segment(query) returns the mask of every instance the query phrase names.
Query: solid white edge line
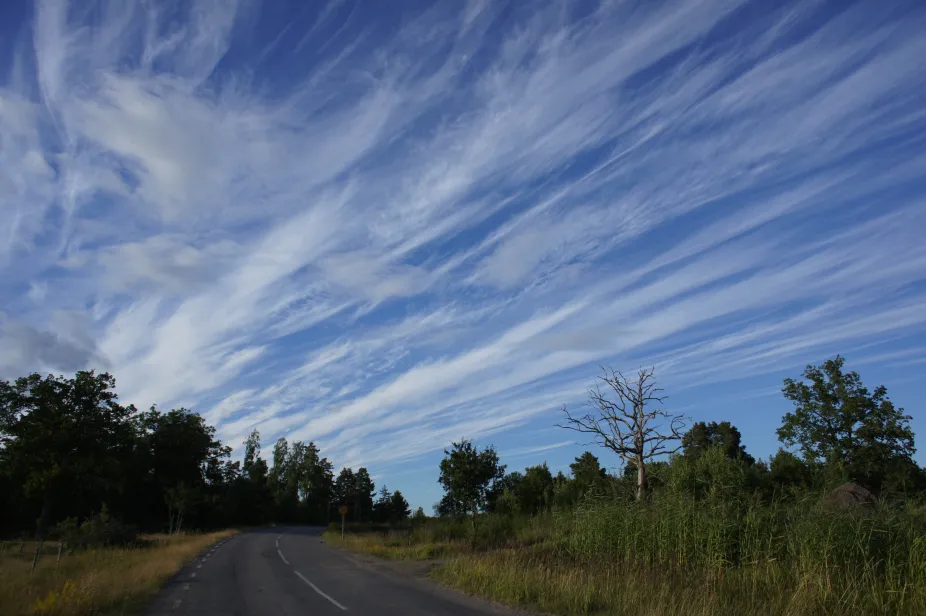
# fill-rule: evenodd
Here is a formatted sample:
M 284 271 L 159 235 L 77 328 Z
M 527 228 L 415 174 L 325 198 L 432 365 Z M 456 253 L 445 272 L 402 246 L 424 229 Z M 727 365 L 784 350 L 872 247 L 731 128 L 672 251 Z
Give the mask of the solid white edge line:
M 286 559 L 283 554 L 278 548 L 277 550 L 278 554 L 285 564 L 289 565 L 290 564 Z
M 342 610 L 347 612 L 347 608 L 343 605 L 330 596 L 325 593 L 310 581 L 306 578 L 299 572 L 295 570 L 295 574 L 313 589 L 317 593 Z

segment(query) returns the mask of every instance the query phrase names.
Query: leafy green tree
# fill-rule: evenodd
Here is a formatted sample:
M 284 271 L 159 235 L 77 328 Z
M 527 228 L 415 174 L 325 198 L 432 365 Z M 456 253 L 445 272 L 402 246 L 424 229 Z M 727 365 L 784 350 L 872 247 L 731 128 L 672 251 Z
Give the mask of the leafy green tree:
M 543 464 L 526 468 L 523 478 L 518 487 L 517 497 L 519 509 L 523 514 L 534 515 L 548 509 L 552 503 L 554 486 L 553 477 L 545 461 Z
M 321 456 L 318 448 L 313 441 L 307 445 L 297 442 L 301 454 L 295 464 L 294 474 L 297 478 L 297 486 L 301 502 L 311 521 L 320 522 L 329 521 L 334 489 L 333 465 L 326 458 Z
M 338 505 L 352 505 L 355 488 L 355 474 L 351 468 L 343 467 L 334 483 L 334 499 Z
M 269 469 L 265 460 L 260 457 L 261 447 L 259 430 L 254 429 L 243 443 L 245 447 L 242 469 L 242 478 L 245 482 L 243 490 L 243 504 L 245 519 L 247 523 L 255 524 L 264 522 L 270 512 L 268 511 L 271 498 L 268 482 Z
M 269 487 L 273 496 L 277 517 L 282 520 L 292 520 L 298 500 L 297 487 L 293 473 L 292 457 L 289 445 L 285 438 L 279 438 L 274 446 L 272 456 L 272 466 L 269 472 Z
M 468 439 L 453 443 L 449 450 L 444 450 L 445 457 L 440 464 L 440 475 L 438 479 L 457 512 L 470 516 L 474 542 L 478 514 L 486 510 L 490 488 L 493 483 L 504 476 L 505 466 L 499 464 L 499 459 L 494 447 L 489 446 L 480 451 Z
M 710 447 L 719 447 L 727 458 L 741 460 L 748 464 L 754 464 L 755 460 L 745 449 L 741 442 L 741 434 L 737 428 L 727 421 L 720 422 L 695 422 L 682 438 L 682 454 L 687 457 L 697 457 Z
M 162 516 L 166 504 L 169 530 L 185 517 L 189 518 L 205 500 L 206 470 L 211 459 L 218 460 L 228 455 L 228 451 L 215 437 L 215 429 L 205 423 L 202 417 L 184 408 L 170 410 L 165 413 L 152 406 L 149 411 L 135 416 L 138 443 L 136 460 L 148 471 L 140 487 L 147 492 L 161 495 L 163 503 L 148 502 L 149 511 L 159 510 Z M 143 502 L 148 494 L 135 494 Z
M 506 474 L 498 480 L 493 482 L 488 491 L 487 498 L 486 511 L 491 513 L 498 510 L 498 501 L 507 493 L 516 501 L 516 496 L 520 484 L 523 478 L 523 474 L 518 471 L 513 471 Z M 506 503 L 505 508 L 506 512 L 511 513 L 512 509 L 510 503 Z
M 796 490 L 810 484 L 812 478 L 810 470 L 805 462 L 790 452 L 780 448 L 769 460 L 769 477 L 775 491 L 781 493 L 792 493 Z
M 842 460 L 849 478 L 874 489 L 880 489 L 892 470 L 901 467 L 910 468 L 914 447 L 914 434 L 909 425 L 911 418 L 900 408 L 895 407 L 883 385 L 871 392 L 862 384 L 860 376 L 855 372 L 843 372 L 844 358 L 838 356 L 818 366 L 808 365 L 802 375 L 805 381 L 785 379 L 782 392 L 794 405 L 794 411 L 786 413 L 777 432 L 779 439 L 788 446 L 797 446 L 808 463 L 820 465 L 833 460 Z
M 0 468 L 11 477 L 13 483 L 21 485 L 26 496 L 42 504 L 35 529 L 36 539 L 41 539 L 52 521 L 56 507 L 66 504 L 70 497 L 82 498 L 116 489 L 122 480 L 123 460 L 133 455 L 135 434 L 131 420 L 136 408 L 119 404 L 115 388 L 115 379 L 108 373 L 96 374 L 92 371 L 80 371 L 72 378 L 49 375 L 43 379 L 37 372 L 14 382 L 0 381 Z

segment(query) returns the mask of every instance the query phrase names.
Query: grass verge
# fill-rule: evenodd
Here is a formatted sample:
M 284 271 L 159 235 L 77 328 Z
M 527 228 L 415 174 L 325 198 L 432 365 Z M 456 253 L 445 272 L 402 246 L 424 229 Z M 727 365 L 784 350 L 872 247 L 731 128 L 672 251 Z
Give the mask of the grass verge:
M 55 567 L 55 556 L 43 555 L 34 573 L 30 573 L 32 558 L 28 549 L 22 554 L 9 549 L 0 554 L 0 612 L 6 616 L 46 615 L 63 616 L 79 616 L 93 614 L 131 614 L 140 611 L 166 580 L 206 547 L 238 531 L 232 530 L 211 533 L 168 536 L 162 535 L 147 535 L 140 547 L 91 549 L 63 556 L 59 565 Z
M 826 577 L 797 577 L 790 568 L 772 563 L 760 566 L 725 571 L 718 575 L 667 569 L 651 569 L 606 562 L 593 565 L 566 562 L 537 549 L 508 549 L 479 554 L 460 555 L 431 572 L 431 578 L 450 587 L 498 602 L 554 614 L 573 615 L 597 614 L 647 616 L 767 615 L 798 616 L 834 615 L 857 616 L 877 614 L 889 615 L 926 614 L 926 603 L 922 592 L 892 593 L 872 581 L 859 580 L 853 585 L 834 586 Z
M 347 533 L 342 539 L 340 532 L 328 530 L 323 535 L 324 541 L 334 547 L 370 555 L 389 560 L 427 560 L 444 558 L 461 552 L 464 548 L 457 542 L 448 541 L 420 542 L 414 541 L 409 534 L 404 532 L 370 533 L 359 534 Z

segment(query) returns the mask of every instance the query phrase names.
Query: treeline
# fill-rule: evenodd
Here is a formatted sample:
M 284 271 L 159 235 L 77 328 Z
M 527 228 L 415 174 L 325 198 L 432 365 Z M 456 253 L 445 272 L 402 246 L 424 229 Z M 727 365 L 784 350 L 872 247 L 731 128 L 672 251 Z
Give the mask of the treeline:
M 74 529 L 84 525 L 85 534 L 99 534 L 100 525 L 118 524 L 141 530 L 174 532 L 189 528 L 204 529 L 275 522 L 321 524 L 338 518 L 338 506 L 347 504 L 350 520 L 361 522 L 399 522 L 409 516 L 408 503 L 399 491 L 391 492 L 384 486 L 378 492 L 366 468 L 343 468 L 335 478 L 332 464 L 314 443 L 276 441 L 269 465 L 261 456 L 260 435 L 255 429 L 244 442 L 243 461 L 230 460 L 232 449 L 215 438 L 215 430 L 199 415 L 184 408 L 163 412 L 152 406 L 147 412 L 119 402 L 112 375 L 81 371 L 72 377 L 32 374 L 12 382 L 0 381 L 0 537 L 32 531 L 39 539 L 51 530 L 75 536 Z
M 664 411 L 652 370 L 641 370 L 634 380 L 608 370 L 600 379 L 602 386 L 589 390 L 589 413 L 579 417 L 564 409 L 566 421 L 561 427 L 588 434 L 623 464 L 621 473 L 609 474 L 591 451 L 586 451 L 570 465 L 570 474 L 552 473 L 546 463 L 507 473 L 493 446 L 480 450 L 466 439 L 446 449 L 439 480 L 446 493 L 433 510 L 441 517 L 470 516 L 474 526 L 479 513 L 493 513 L 533 515 L 555 509 L 569 509 L 589 499 L 646 500 L 663 490 L 700 499 L 712 494 L 745 495 L 760 502 L 785 501 L 843 486 L 843 492 L 830 498 L 865 503 L 926 492 L 926 472 L 911 458 L 915 450 L 909 415 L 892 403 L 884 386 L 868 391 L 857 372 L 844 372 L 844 358 L 838 357 L 817 366 L 808 366 L 800 379 L 786 379 L 781 392 L 794 408 L 784 414 L 777 435 L 783 446 L 767 460 L 757 460 L 743 447 L 740 431 L 728 421 L 688 423 L 687 418 Z

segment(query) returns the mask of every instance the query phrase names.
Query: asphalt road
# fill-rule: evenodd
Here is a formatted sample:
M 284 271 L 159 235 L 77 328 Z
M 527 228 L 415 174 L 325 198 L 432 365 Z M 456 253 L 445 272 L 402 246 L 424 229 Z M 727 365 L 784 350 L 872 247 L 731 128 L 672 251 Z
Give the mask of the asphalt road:
M 301 615 L 334 616 L 359 615 L 395 616 L 516 614 L 511 611 L 442 588 L 416 576 L 397 572 L 390 568 L 327 546 L 320 540 L 321 529 L 301 528 L 269 528 L 236 535 L 208 549 L 170 581 L 155 598 L 146 613 L 150 616 L 197 614 L 240 616 Z

